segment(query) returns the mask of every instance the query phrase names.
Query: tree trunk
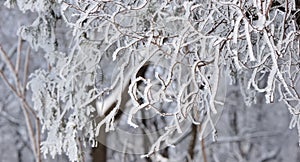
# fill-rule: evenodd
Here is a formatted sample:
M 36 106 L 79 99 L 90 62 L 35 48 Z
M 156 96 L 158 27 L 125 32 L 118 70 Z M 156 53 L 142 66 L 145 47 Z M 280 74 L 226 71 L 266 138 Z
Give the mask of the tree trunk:
M 105 127 L 101 127 L 100 130 L 99 136 L 97 138 L 98 142 L 98 146 L 96 148 L 92 148 L 91 152 L 92 162 L 106 162 L 107 159 L 106 154 L 107 150 L 106 149 L 106 138 Z

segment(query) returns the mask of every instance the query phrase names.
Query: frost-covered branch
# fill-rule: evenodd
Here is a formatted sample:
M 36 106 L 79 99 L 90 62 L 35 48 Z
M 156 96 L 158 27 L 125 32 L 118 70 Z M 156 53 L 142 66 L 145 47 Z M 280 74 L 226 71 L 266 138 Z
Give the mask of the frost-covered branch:
M 291 14 L 291 8 L 295 8 L 295 1 L 286 1 L 284 5 L 285 11 L 272 7 L 273 0 L 260 0 L 204 1 L 200 0 L 186 1 L 166 1 L 162 0 L 154 1 L 141 0 L 135 1 L 124 0 L 116 1 L 97 1 L 93 0 L 81 1 L 60 0 L 56 1 L 41 0 L 24 2 L 7 0 L 6 5 L 11 8 L 15 4 L 23 11 L 30 10 L 38 13 L 37 19 L 29 26 L 22 27 L 18 33 L 21 37 L 29 42 L 35 50 L 42 48 L 45 52 L 45 57 L 50 67 L 49 70 L 39 69 L 33 73 L 27 86 L 32 92 L 32 99 L 34 104 L 32 112 L 41 120 L 42 132 L 47 133 L 47 138 L 42 143 L 42 151 L 45 155 L 49 153 L 52 157 L 63 152 L 67 154 L 71 161 L 80 161 L 78 139 L 94 139 L 99 133 L 101 127 L 106 124 L 106 131 L 115 130 L 115 116 L 121 111 L 128 112 L 127 123 L 136 129 L 140 129 L 137 116 L 141 112 L 153 111 L 157 115 L 166 119 L 165 131 L 153 145 L 145 157 L 155 154 L 160 148 L 164 142 L 168 145 L 172 135 L 183 133 L 183 126 L 187 123 L 201 125 L 201 130 L 197 130 L 201 141 L 208 131 L 212 131 L 213 139 L 216 140 L 216 122 L 222 110 L 224 93 L 224 88 L 228 75 L 233 83 L 237 80 L 241 83 L 241 89 L 247 105 L 254 103 L 256 99 L 249 99 L 257 93 L 264 93 L 266 103 L 276 102 L 277 97 L 285 102 L 292 115 L 291 127 L 300 127 L 299 113 L 300 109 L 299 88 L 299 34 L 296 23 Z M 6 54 L 2 52 L 2 56 L 12 73 L 16 83 L 20 82 L 17 75 L 19 66 L 13 67 Z M 24 84 L 14 85 L 1 74 L 6 83 L 17 95 L 24 91 Z M 56 33 L 59 25 L 66 26 L 68 33 L 63 41 Z M 98 109 L 92 104 L 96 100 L 100 103 Z M 137 73 L 147 66 L 143 76 Z M 104 119 L 96 123 L 95 119 L 100 117 Z M 193 117 L 194 112 L 200 114 L 197 118 Z M 66 42 L 70 46 L 60 45 Z M 19 64 L 19 55 L 15 63 Z

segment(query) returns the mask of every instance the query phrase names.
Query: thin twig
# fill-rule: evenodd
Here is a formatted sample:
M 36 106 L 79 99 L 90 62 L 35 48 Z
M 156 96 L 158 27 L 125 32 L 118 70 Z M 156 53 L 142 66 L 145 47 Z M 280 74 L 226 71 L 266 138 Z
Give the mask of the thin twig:
M 37 151 L 36 147 L 37 145 L 34 134 L 34 131 L 31 124 L 28 111 L 26 109 L 24 104 L 23 102 L 21 107 L 25 118 L 26 125 L 28 130 L 30 140 L 32 144 L 32 149 L 34 153 L 35 157 L 37 157 Z
M 3 49 L 1 45 L 0 46 L 0 50 L 2 57 L 7 65 L 8 65 L 9 70 L 10 70 L 13 75 L 13 77 L 15 81 L 16 87 L 15 89 L 18 94 L 20 93 L 19 90 L 21 89 L 20 84 L 17 83 L 21 83 L 19 81 L 18 75 L 17 77 L 17 73 L 14 67 L 7 54 Z
M 15 69 L 16 73 L 18 74 L 19 69 L 20 65 L 21 52 L 22 44 L 22 40 L 20 36 L 19 37 L 18 41 L 17 56 L 16 60 Z
M 26 87 L 28 75 L 28 69 L 30 54 L 31 48 L 29 47 L 28 46 L 25 60 L 24 69 L 23 84 L 23 90 L 22 90 L 24 97 L 26 94 Z
M 40 120 L 37 116 L 35 120 L 36 126 L 36 149 L 37 153 L 36 156 L 36 160 L 37 162 L 41 162 L 41 158 L 40 145 Z
M 8 79 L 6 77 L 3 72 L 3 71 L 0 70 L 0 76 L 4 82 L 15 95 L 20 99 L 21 103 L 24 102 L 25 105 L 24 105 L 27 110 L 35 116 L 36 116 L 36 114 L 33 110 L 28 104 L 23 96 L 17 92 L 17 91 L 13 85 L 9 83 Z
M 4 74 L 2 70 L 0 70 L 0 76 L 6 85 L 7 86 L 9 87 L 11 91 L 13 91 L 14 94 L 18 96 L 18 94 L 16 90 L 13 86 L 14 85 L 10 84 L 8 80 Z

